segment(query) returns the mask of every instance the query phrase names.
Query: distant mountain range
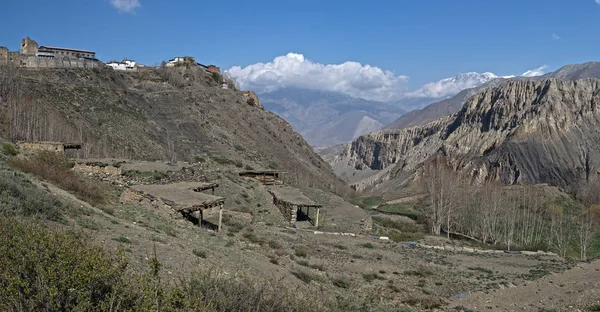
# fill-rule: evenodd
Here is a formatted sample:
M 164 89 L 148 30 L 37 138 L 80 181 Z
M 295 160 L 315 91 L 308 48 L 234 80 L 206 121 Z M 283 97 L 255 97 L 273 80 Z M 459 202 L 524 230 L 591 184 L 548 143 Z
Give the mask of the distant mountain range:
M 272 92 L 258 94 L 260 101 L 266 108 L 285 119 L 313 146 L 328 146 L 348 142 L 365 133 L 379 130 L 385 125 L 398 118 L 404 111 L 400 106 L 392 104 L 356 98 L 340 93 L 335 92 L 288 88 L 283 88 Z
M 582 64 L 567 65 L 554 72 L 535 77 L 496 77 L 489 80 L 473 87 L 461 91 L 454 96 L 431 104 L 423 108 L 407 112 L 393 122 L 383 127 L 386 129 L 400 129 L 424 124 L 437 119 L 441 117 L 450 115 L 460 110 L 466 101 L 472 96 L 488 88 L 495 87 L 508 80 L 530 80 L 534 81 L 554 78 L 560 80 L 574 80 L 586 78 L 600 78 L 600 62 L 589 62 Z
M 403 99 L 389 103 L 374 101 L 351 97 L 342 93 L 291 88 L 281 88 L 271 92 L 259 93 L 260 102 L 269 110 L 279 115 L 291 123 L 295 130 L 301 134 L 313 147 L 324 147 L 349 142 L 363 134 L 379 130 L 388 125 L 392 124 L 408 110 L 419 109 L 430 103 L 441 101 L 453 96 L 465 89 L 474 87 L 502 78 L 490 73 L 465 73 L 425 85 L 421 88 L 405 95 Z

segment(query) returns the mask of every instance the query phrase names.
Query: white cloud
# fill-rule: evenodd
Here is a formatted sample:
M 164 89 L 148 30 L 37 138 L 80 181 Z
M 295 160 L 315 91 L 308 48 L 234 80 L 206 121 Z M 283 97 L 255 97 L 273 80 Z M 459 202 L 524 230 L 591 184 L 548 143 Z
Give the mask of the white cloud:
M 235 66 L 225 71 L 239 83 L 242 89 L 252 89 L 259 92 L 272 91 L 282 87 L 291 87 L 327 91 L 332 91 L 344 93 L 354 97 L 359 97 L 367 99 L 384 101 L 394 99 L 403 94 L 406 88 L 404 84 L 409 78 L 402 75 L 397 76 L 393 73 L 370 65 L 363 65 L 357 62 L 347 62 L 340 64 L 320 64 L 306 59 L 303 54 L 289 53 L 287 55 L 276 57 L 272 62 L 255 64 L 244 67 Z
M 596 3 L 600 5 L 600 0 L 595 0 Z
M 134 11 L 141 6 L 139 0 L 110 0 L 110 4 L 118 10 L 122 12 L 132 13 Z
M 532 77 L 544 75 L 545 72 L 544 71 L 548 66 L 546 65 L 544 65 L 537 68 L 529 70 L 522 74 L 523 77 Z M 596 0 L 599 1 L 600 1 L 600 0 Z
M 556 40 L 560 40 L 561 38 L 560 36 L 555 33 L 553 33 L 552 36 L 552 38 Z M 596 0 L 596 1 L 600 1 L 600 0 Z

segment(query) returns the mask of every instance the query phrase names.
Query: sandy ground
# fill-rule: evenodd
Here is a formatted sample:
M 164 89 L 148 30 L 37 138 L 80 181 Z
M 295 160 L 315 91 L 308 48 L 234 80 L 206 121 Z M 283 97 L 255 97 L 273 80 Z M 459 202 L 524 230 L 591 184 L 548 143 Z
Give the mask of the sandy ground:
M 579 310 L 591 305 L 600 304 L 600 260 L 589 263 L 579 264 L 564 273 L 551 274 L 534 281 L 528 281 L 520 286 L 489 292 L 482 292 L 471 294 L 462 299 L 455 302 L 454 306 L 463 306 L 474 311 L 492 310 L 497 311 L 534 311 L 558 309 L 573 310 Z

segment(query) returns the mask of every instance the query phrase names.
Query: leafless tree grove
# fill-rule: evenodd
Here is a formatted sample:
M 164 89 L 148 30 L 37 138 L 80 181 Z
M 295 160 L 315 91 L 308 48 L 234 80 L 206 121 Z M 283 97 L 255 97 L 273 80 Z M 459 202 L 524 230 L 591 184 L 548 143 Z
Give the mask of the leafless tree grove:
M 443 231 L 447 235 L 455 235 L 477 240 L 483 243 L 505 245 L 509 250 L 515 246 L 530 248 L 549 248 L 564 257 L 571 251 L 578 250 L 581 260 L 587 260 L 587 251 L 600 224 L 600 196 L 597 191 L 599 183 L 589 184 L 576 207 L 566 207 L 554 201 L 542 200 L 537 186 L 521 186 L 507 187 L 494 182 L 487 182 L 479 185 L 473 184 L 450 168 L 441 156 L 428 162 L 423 169 L 423 181 L 429 200 L 424 212 L 432 233 L 439 236 Z

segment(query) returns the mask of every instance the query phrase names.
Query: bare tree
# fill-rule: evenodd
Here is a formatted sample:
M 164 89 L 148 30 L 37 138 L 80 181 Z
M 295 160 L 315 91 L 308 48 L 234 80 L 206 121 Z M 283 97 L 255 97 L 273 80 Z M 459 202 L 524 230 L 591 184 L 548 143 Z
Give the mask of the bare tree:
M 458 205 L 460 182 L 458 175 L 447 166 L 442 157 L 437 157 L 427 163 L 424 168 L 424 180 L 429 196 L 430 202 L 427 208 L 427 213 L 432 233 L 437 235 L 441 235 L 442 226 L 445 222 L 448 237 L 451 230 L 451 220 Z

